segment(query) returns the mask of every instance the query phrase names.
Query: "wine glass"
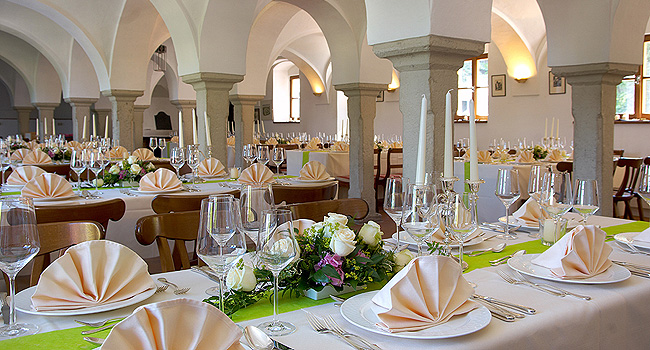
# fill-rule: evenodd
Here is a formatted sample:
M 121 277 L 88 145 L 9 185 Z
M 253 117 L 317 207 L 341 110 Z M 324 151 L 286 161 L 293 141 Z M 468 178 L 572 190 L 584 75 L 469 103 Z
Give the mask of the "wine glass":
M 196 175 L 197 169 L 200 163 L 198 145 L 187 145 L 187 151 L 185 160 L 188 165 L 192 170 L 192 184 L 196 184 L 197 177 Z
M 153 137 L 150 137 L 149 142 L 149 146 L 155 154 L 155 151 L 158 147 L 158 143 L 157 138 Z
M 245 145 L 244 145 L 242 154 L 243 158 L 247 161 L 249 165 L 252 165 L 253 161 L 257 158 L 257 151 L 254 144 L 247 144 Z
M 401 222 L 402 226 L 417 244 L 418 252 L 418 256 L 422 256 L 422 247 L 424 243 L 439 227 L 440 223 L 436 198 L 437 194 L 435 185 L 423 185 L 409 184 L 404 194 L 404 200 L 402 210 Z
M 34 205 L 31 198 L 18 197 L 20 198 L 6 198 L 0 199 L 0 269 L 10 278 L 10 287 L 8 300 L 10 301 L 10 311 L 9 324 L 0 328 L 0 339 L 4 339 L 36 333 L 40 329 L 36 325 L 21 323 L 16 323 L 15 302 L 14 296 L 16 292 L 15 281 L 16 276 L 23 267 L 38 254 L 40 247 Z
M 575 186 L 573 210 L 579 213 L 583 218 L 583 224 L 586 225 L 588 217 L 594 214 L 598 211 L 600 206 L 597 180 L 587 179 L 589 180 L 576 179 Z
M 5 172 L 10 168 L 11 164 L 11 160 L 9 151 L 7 149 L 4 149 L 0 150 L 0 164 L 2 175 L 2 183 L 0 184 L 4 185 L 5 183 Z
M 158 147 L 160 150 L 160 158 L 164 158 L 164 151 L 166 147 L 167 143 L 165 138 L 159 138 L 158 141 Z
M 272 209 L 264 210 L 261 215 L 260 244 L 257 249 L 257 257 L 266 269 L 272 271 L 274 278 L 274 314 L 272 321 L 263 323 L 257 326 L 270 336 L 280 336 L 289 334 L 294 332 L 296 328 L 294 325 L 288 322 L 278 320 L 277 315 L 278 293 L 278 276 L 283 269 L 288 266 L 298 253 L 298 245 L 294 236 L 292 221 L 293 219 L 290 211 L 285 209 Z
M 95 176 L 95 187 L 96 193 L 98 190 L 98 176 L 102 169 L 105 161 L 104 153 L 98 149 L 90 150 L 87 164 L 89 168 Z
M 113 139 L 112 140 L 112 148 L 116 148 L 120 146 L 119 139 L 115 138 Z
M 453 193 L 451 196 L 451 207 L 450 205 L 451 214 L 445 223 L 449 228 L 450 232 L 454 239 L 458 241 L 459 247 L 459 262 L 462 268 L 463 264 L 463 249 L 465 240 L 478 229 L 477 209 L 475 204 L 470 198 L 472 194 L 466 192 L 464 193 Z
M 637 192 L 650 206 L 650 164 L 644 164 L 642 166 L 639 178 L 639 187 Z
M 561 217 L 570 210 L 573 204 L 573 193 L 571 186 L 570 173 L 547 172 L 544 176 L 542 185 L 542 189 L 540 193 L 540 206 L 553 218 L 555 227 L 557 227 L 558 222 Z
M 81 190 L 81 174 L 85 171 L 87 167 L 87 163 L 85 161 L 85 150 L 72 150 L 70 162 L 70 167 L 74 172 L 77 176 L 77 188 L 80 194 Z
M 285 150 L 284 148 L 276 146 L 273 150 L 272 156 L 272 160 L 275 165 L 276 165 L 278 178 L 280 175 L 280 167 L 282 163 L 283 163 L 286 157 Z
M 399 231 L 401 220 L 404 197 L 404 186 L 403 177 L 392 175 L 387 179 L 385 191 L 383 207 L 388 216 L 393 220 L 396 226 L 396 234 L 397 246 L 395 247 L 395 251 L 399 250 L 401 245 Z M 406 181 L 407 185 L 408 181 Z
M 530 197 L 537 202 L 539 202 L 539 198 L 544 172 L 547 168 L 540 165 L 532 165 L 529 178 L 528 189 L 528 193 Z
M 266 145 L 258 145 L 257 148 L 257 159 L 258 163 L 265 165 L 269 162 L 270 158 L 270 151 L 268 146 Z
M 516 239 L 516 236 L 510 232 L 509 225 L 509 209 L 512 204 L 519 199 L 520 193 L 518 183 L 518 170 L 502 168 L 498 169 L 497 178 L 497 182 L 495 191 L 495 195 L 499 198 L 504 205 L 506 214 L 505 217 L 505 229 L 504 233 L 497 236 L 498 238 L 505 239 Z
M 261 225 L 261 213 L 265 210 L 274 209 L 274 198 L 271 184 L 265 185 L 242 185 L 240 192 L 239 201 L 240 208 L 239 212 L 240 218 L 240 228 L 258 247 L 260 246 L 259 233 Z
M 181 147 L 173 147 L 171 151 L 170 158 L 170 163 L 174 168 L 176 171 L 177 176 L 180 180 L 180 176 L 179 172 L 185 162 L 184 153 L 184 149 Z

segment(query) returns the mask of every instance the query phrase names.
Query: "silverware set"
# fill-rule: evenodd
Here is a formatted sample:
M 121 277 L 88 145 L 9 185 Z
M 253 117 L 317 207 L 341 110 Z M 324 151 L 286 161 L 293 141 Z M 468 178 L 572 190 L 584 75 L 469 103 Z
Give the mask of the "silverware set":
M 536 314 L 536 309 L 522 305 L 512 303 L 491 297 L 474 294 L 470 298 L 485 306 L 491 313 L 493 317 L 506 322 L 513 322 L 519 318 L 523 318 L 527 315 L 532 315 Z
M 174 283 L 171 282 L 164 278 L 160 277 L 159 279 L 158 277 L 158 281 L 164 284 L 173 288 L 174 288 L 174 292 L 172 292 L 176 295 L 179 295 L 187 293 L 192 288 L 188 287 L 180 288 L 179 286 Z
M 628 269 L 633 275 L 646 278 L 650 278 L 650 267 L 626 262 L 618 261 L 613 261 L 615 260 L 611 261 L 615 264 L 622 266 Z
M 524 254 L 526 254 L 526 250 L 519 250 L 514 253 L 500 258 L 494 260 L 490 260 L 489 262 L 491 266 L 497 266 L 502 264 L 507 263 L 508 259 L 515 256 L 520 256 Z
M 311 327 L 317 332 L 323 334 L 330 334 L 336 336 L 345 342 L 353 348 L 359 350 L 382 350 L 379 346 L 370 342 L 355 334 L 350 333 L 342 329 L 331 316 L 321 318 L 305 310 L 307 316 L 307 320 Z
M 623 244 L 618 244 L 617 246 L 624 251 L 631 254 L 635 254 L 650 255 L 650 252 L 645 251 L 641 250 L 632 244 L 632 242 L 627 240 L 625 237 L 622 237 L 616 241 Z
M 507 282 L 514 285 L 524 285 L 547 293 L 556 296 L 560 297 L 571 296 L 582 299 L 588 301 L 592 299 L 590 296 L 574 293 L 550 284 L 542 283 L 536 283 L 531 281 L 527 279 L 522 275 L 517 272 L 514 272 L 519 276 L 514 277 L 500 270 L 497 271 L 499 276 Z
M 124 194 L 130 196 L 139 196 L 136 194 L 131 192 L 130 189 L 121 189 L 118 191 L 122 194 Z

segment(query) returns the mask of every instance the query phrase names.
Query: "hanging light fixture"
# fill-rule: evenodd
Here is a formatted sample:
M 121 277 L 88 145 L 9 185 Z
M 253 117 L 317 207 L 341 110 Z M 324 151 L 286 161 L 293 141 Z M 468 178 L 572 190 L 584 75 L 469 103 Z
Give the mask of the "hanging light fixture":
M 164 45 L 160 45 L 156 50 L 152 59 L 153 59 L 154 65 L 154 71 L 158 71 L 165 72 L 166 70 L 166 46 Z

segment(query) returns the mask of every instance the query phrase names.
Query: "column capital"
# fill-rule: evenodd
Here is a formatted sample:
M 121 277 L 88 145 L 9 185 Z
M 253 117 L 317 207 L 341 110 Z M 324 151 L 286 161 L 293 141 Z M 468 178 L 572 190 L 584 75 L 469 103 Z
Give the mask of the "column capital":
M 576 65 L 550 67 L 553 74 L 567 78 L 567 82 L 573 86 L 578 85 L 593 85 L 597 84 L 618 85 L 624 76 L 638 73 L 639 65 L 619 63 L 609 62 L 603 62 L 599 63 L 591 63 Z
M 52 110 L 59 106 L 61 104 L 59 103 L 33 103 L 34 106 L 39 110 Z
M 373 45 L 373 51 L 379 58 L 386 58 L 390 60 L 398 71 L 410 71 L 440 69 L 458 69 L 462 66 L 462 62 L 466 59 L 477 56 L 483 53 L 485 49 L 485 43 L 481 41 L 432 35 L 404 39 L 383 43 Z
M 98 101 L 98 99 L 96 98 L 77 98 L 69 97 L 71 98 L 66 98 L 63 100 L 73 106 L 84 106 L 88 107 L 94 103 Z
M 141 112 L 149 108 L 151 106 L 149 105 L 134 105 L 134 111 L 138 111 Z
M 35 108 L 32 106 L 14 106 L 13 109 L 19 112 L 30 112 Z
M 223 90 L 231 91 L 233 84 L 240 82 L 244 79 L 243 75 L 223 73 L 203 72 L 199 72 L 181 76 L 182 81 L 193 86 L 194 90 L 204 90 L 208 89 Z
M 231 103 L 241 105 L 254 105 L 258 102 L 264 99 L 265 96 L 261 95 L 250 95 L 236 94 L 234 95 L 229 95 L 229 99 Z
M 340 84 L 334 85 L 336 90 L 343 91 L 347 97 L 354 96 L 372 96 L 376 97 L 380 92 L 387 89 L 388 84 L 363 83 L 359 82 L 350 83 Z
M 187 108 L 195 108 L 196 106 L 196 100 L 170 100 L 170 104 L 171 102 L 172 104 L 180 109 Z
M 134 102 L 136 99 L 144 94 L 144 91 L 140 90 L 113 89 L 109 90 L 105 90 L 100 93 L 105 96 L 109 98 L 110 100 L 114 100 L 120 102 Z

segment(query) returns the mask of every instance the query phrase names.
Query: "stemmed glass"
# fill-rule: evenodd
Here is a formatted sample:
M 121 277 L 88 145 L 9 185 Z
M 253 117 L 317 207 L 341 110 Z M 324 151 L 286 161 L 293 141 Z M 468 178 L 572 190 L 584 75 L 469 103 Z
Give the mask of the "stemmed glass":
M 89 156 L 87 160 L 88 167 L 92 172 L 95 176 L 95 189 L 98 193 L 98 183 L 97 179 L 99 174 L 103 168 L 105 162 L 105 158 L 104 153 L 97 149 L 89 151 Z
M 152 150 L 152 151 L 155 155 L 155 151 L 158 147 L 158 143 L 157 138 L 154 137 L 150 137 L 149 142 L 149 146 Z
M 258 145 L 257 148 L 257 159 L 258 163 L 265 165 L 268 163 L 271 157 L 269 147 L 265 145 Z
M 404 200 L 402 210 L 401 222 L 402 226 L 417 244 L 418 252 L 418 256 L 422 256 L 422 247 L 424 243 L 440 226 L 438 211 L 436 186 L 432 184 L 430 185 L 423 185 L 409 184 L 404 194 Z
M 164 151 L 166 147 L 166 140 L 163 138 L 159 138 L 158 141 L 158 147 L 160 150 L 160 158 L 164 158 Z
M 575 184 L 574 200 L 573 209 L 583 217 L 583 224 L 586 225 L 588 217 L 594 214 L 598 211 L 600 206 L 597 180 L 586 180 L 576 179 Z
M 180 176 L 179 172 L 185 162 L 184 153 L 184 149 L 181 147 L 175 147 L 171 149 L 170 159 L 170 163 L 174 168 L 176 171 L 177 176 L 180 180 Z
M 573 204 L 573 193 L 571 186 L 570 173 L 549 172 L 544 175 L 542 187 L 540 194 L 540 206 L 554 219 L 554 227 L 557 227 L 558 222 L 562 216 L 570 210 Z
M 296 328 L 294 325 L 288 322 L 278 320 L 277 315 L 278 293 L 278 276 L 283 269 L 288 266 L 298 253 L 298 245 L 294 236 L 292 221 L 293 219 L 290 211 L 285 209 L 271 209 L 262 212 L 262 221 L 260 232 L 260 244 L 257 249 L 257 256 L 264 267 L 272 272 L 274 277 L 274 315 L 272 321 L 260 324 L 259 327 L 266 333 L 271 336 L 280 336 L 289 334 L 294 332 Z
M 10 168 L 11 164 L 11 160 L 9 152 L 7 149 L 4 149 L 0 150 L 0 164 L 2 175 L 2 183 L 0 184 L 4 185 L 5 183 L 5 172 Z
M 188 165 L 192 170 L 192 184 L 196 184 L 197 177 L 196 175 L 197 169 L 200 163 L 198 145 L 188 145 L 187 148 L 186 158 L 185 159 Z
M 404 183 L 402 177 L 393 175 L 388 178 L 386 184 L 383 207 L 385 211 L 394 222 L 396 226 L 396 234 L 397 246 L 395 247 L 395 251 L 399 250 L 401 245 L 399 231 L 401 221 L 402 211 L 404 200 Z
M 505 239 L 516 239 L 516 236 L 510 232 L 509 225 L 509 209 L 512 204 L 519 199 L 520 193 L 518 183 L 518 170 L 501 168 L 502 169 L 498 169 L 497 178 L 497 182 L 495 191 L 495 195 L 499 198 L 504 205 L 506 214 L 505 217 L 505 229 L 504 233 L 497 236 L 498 238 Z
M 0 338 L 4 339 L 37 333 L 39 329 L 36 325 L 21 323 L 16 323 L 15 302 L 15 278 L 19 271 L 31 260 L 37 255 L 40 249 L 39 236 L 37 228 L 35 211 L 33 202 L 31 198 L 18 197 L 20 198 L 6 198 L 0 199 L 0 269 L 10 278 L 10 288 L 9 292 L 10 310 L 9 324 L 0 328 Z
M 254 162 L 257 157 L 257 149 L 256 149 L 254 144 L 246 144 L 245 146 L 244 144 L 242 155 L 245 160 L 247 160 L 247 161 L 250 166 Z
M 283 162 L 284 162 L 285 158 L 285 149 L 281 147 L 276 146 L 273 150 L 272 156 L 272 160 L 275 165 L 276 165 L 277 171 L 277 175 L 279 178 L 280 174 L 280 167 Z
M 265 185 L 242 185 L 240 192 L 239 200 L 240 230 L 244 232 L 258 247 L 260 246 L 259 233 L 261 225 L 261 213 L 265 210 L 274 209 L 274 198 L 271 184 Z
M 532 165 L 530 173 L 528 187 L 528 191 L 529 197 L 539 204 L 539 199 L 545 171 L 548 171 L 549 167 L 540 165 Z M 540 232 L 532 232 L 527 235 L 530 237 L 535 238 L 539 237 Z
M 639 180 L 639 187 L 637 192 L 650 206 L 650 164 L 644 164 L 641 169 Z
M 72 150 L 70 162 L 70 167 L 74 172 L 77 176 L 77 188 L 80 194 L 81 192 L 81 174 L 85 171 L 87 167 L 87 163 L 85 161 L 85 150 Z
M 478 229 L 477 209 L 475 204 L 471 200 L 471 194 L 466 192 L 464 193 L 453 193 L 451 200 L 451 212 L 450 219 L 446 222 L 454 239 L 458 241 L 459 247 L 459 261 L 462 268 L 463 265 L 463 249 L 465 240 Z

